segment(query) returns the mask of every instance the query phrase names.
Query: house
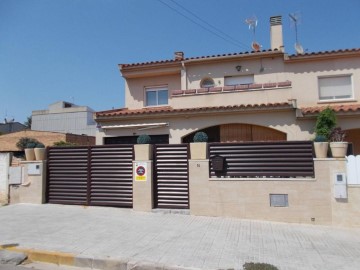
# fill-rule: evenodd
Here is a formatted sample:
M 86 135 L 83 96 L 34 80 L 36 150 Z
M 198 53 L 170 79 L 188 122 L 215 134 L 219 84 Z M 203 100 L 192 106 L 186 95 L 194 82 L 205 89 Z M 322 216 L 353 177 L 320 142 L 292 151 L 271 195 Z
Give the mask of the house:
M 5 123 L 0 123 L 0 135 L 4 134 L 8 134 L 9 133 L 21 131 L 26 129 L 27 127 L 24 125 L 18 122 L 11 121 L 7 121 L 5 118 Z
M 338 125 L 347 131 L 347 140 L 353 143 L 354 154 L 360 154 L 360 49 L 351 49 L 292 54 L 286 54 L 283 44 L 281 16 L 270 17 L 270 27 L 271 49 L 267 50 L 208 56 L 185 58 L 183 52 L 176 52 L 173 60 L 167 60 L 119 65 L 120 71 L 125 80 L 125 108 L 96 112 L 95 119 L 100 128 L 97 134 L 97 144 L 135 143 L 138 135 L 147 134 L 151 136 L 153 143 L 175 143 L 190 142 L 195 132 L 204 131 L 208 134 L 210 142 L 300 140 L 309 140 L 314 138 L 313 130 L 318 113 L 328 106 L 334 109 L 338 118 Z
M 42 131 L 46 131 L 75 134 L 82 135 L 95 136 L 96 130 L 96 124 L 93 118 L 94 110 L 87 106 L 82 106 L 76 105 L 72 103 L 64 101 L 60 101 L 49 105 L 48 110 L 37 110 L 32 112 L 32 130 Z

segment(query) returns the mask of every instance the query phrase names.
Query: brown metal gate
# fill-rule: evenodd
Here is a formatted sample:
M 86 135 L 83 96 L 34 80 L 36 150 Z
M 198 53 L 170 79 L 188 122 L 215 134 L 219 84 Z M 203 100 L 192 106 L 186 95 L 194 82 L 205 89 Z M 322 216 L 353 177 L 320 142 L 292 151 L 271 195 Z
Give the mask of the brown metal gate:
M 154 190 L 155 208 L 166 208 L 185 209 L 189 209 L 189 191 L 188 170 L 189 144 L 172 144 L 168 145 L 164 144 L 154 145 Z
M 133 145 L 109 145 L 107 146 L 73 147 L 69 148 L 62 148 L 54 147 L 48 148 L 48 164 L 47 187 L 47 201 L 50 203 L 109 206 L 128 207 L 132 207 L 132 173 Z

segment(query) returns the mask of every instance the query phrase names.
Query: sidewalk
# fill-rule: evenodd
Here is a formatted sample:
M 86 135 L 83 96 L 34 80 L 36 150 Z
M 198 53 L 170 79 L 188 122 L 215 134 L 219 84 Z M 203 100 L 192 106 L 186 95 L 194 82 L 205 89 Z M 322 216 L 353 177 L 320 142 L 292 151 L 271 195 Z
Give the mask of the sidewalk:
M 29 252 L 43 260 L 48 261 L 55 258 L 62 263 L 78 266 L 112 269 L 130 269 L 137 265 L 137 269 L 182 269 L 187 268 L 210 269 L 241 269 L 244 262 L 261 262 L 273 264 L 282 270 L 341 269 L 360 269 L 360 229 L 336 228 L 323 226 L 290 224 L 282 223 L 224 218 L 201 217 L 185 215 L 135 212 L 127 209 L 54 205 L 41 205 L 20 204 L 0 207 L 0 245 L 17 245 L 15 249 Z

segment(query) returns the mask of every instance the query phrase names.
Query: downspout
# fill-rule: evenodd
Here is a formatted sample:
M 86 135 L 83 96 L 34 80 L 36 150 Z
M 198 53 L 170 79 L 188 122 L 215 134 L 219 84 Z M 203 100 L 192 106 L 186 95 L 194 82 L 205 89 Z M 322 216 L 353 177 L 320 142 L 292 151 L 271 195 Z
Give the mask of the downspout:
M 185 65 L 185 61 L 181 61 L 182 66 L 181 73 L 181 90 L 187 90 L 188 88 L 187 73 Z

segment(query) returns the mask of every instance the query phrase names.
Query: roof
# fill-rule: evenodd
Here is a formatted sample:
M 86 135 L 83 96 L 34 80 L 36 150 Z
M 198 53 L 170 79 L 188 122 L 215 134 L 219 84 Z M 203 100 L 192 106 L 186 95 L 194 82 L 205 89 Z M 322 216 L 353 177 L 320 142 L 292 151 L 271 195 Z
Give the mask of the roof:
M 0 136 L 0 152 L 15 152 L 20 150 L 16 146 L 16 144 L 21 137 L 27 137 L 36 139 L 42 143 L 46 146 L 52 146 L 56 142 L 61 141 L 72 142 L 76 143 L 80 145 L 91 145 L 95 144 L 95 137 L 89 136 L 55 132 L 46 131 L 26 130 L 22 130 L 24 131 L 15 132 L 3 135 Z
M 208 59 L 214 59 L 222 57 L 230 57 L 248 55 L 258 55 L 264 53 L 274 52 L 279 53 L 280 51 L 276 49 L 274 50 L 268 49 L 270 50 L 254 51 L 239 52 L 224 54 L 210 55 L 206 56 L 192 57 L 181 59 L 171 59 L 155 61 L 144 62 L 134 63 L 124 64 L 120 64 L 121 68 L 125 67 L 142 66 L 157 64 L 161 64 L 172 63 L 178 62 L 195 60 Z
M 330 105 L 307 107 L 301 108 L 301 111 L 303 115 L 311 115 L 320 113 L 323 110 L 329 107 L 330 108 L 334 110 L 335 112 L 340 113 L 360 112 L 360 104 L 346 104 L 340 105 Z
M 353 48 L 351 49 L 343 49 L 327 51 L 311 52 L 312 53 L 296 54 L 290 55 L 286 61 L 295 61 L 299 60 L 316 59 L 326 57 L 336 57 L 340 56 L 345 57 L 349 57 L 355 55 L 360 55 L 360 48 Z
M 224 54 L 210 55 L 206 56 L 192 57 L 181 59 L 171 59 L 155 61 L 141 62 L 136 63 L 120 64 L 121 68 L 131 67 L 152 65 L 157 64 L 180 63 L 183 61 L 201 60 L 208 59 L 213 59 L 225 57 L 248 56 L 259 56 L 263 54 L 276 53 L 283 53 L 277 49 L 273 50 L 269 49 L 270 50 L 253 51 L 239 52 Z M 360 54 L 360 48 L 352 48 L 350 49 L 344 49 L 325 51 L 313 52 L 309 52 L 302 54 L 293 54 L 288 56 L 286 60 L 289 61 L 294 60 L 303 60 L 315 57 L 338 56 L 349 56 L 355 54 Z
M 169 106 L 163 107 L 152 107 L 148 108 L 136 109 L 131 110 L 126 108 L 104 111 L 100 111 L 95 113 L 95 119 L 98 120 L 109 118 L 130 117 L 134 116 L 165 115 L 190 114 L 197 113 L 195 114 L 203 113 L 218 112 L 241 111 L 253 111 L 275 109 L 288 109 L 293 108 L 293 105 L 286 102 L 287 103 L 274 103 L 260 104 L 256 104 L 224 106 L 206 107 L 184 108 L 173 108 Z

